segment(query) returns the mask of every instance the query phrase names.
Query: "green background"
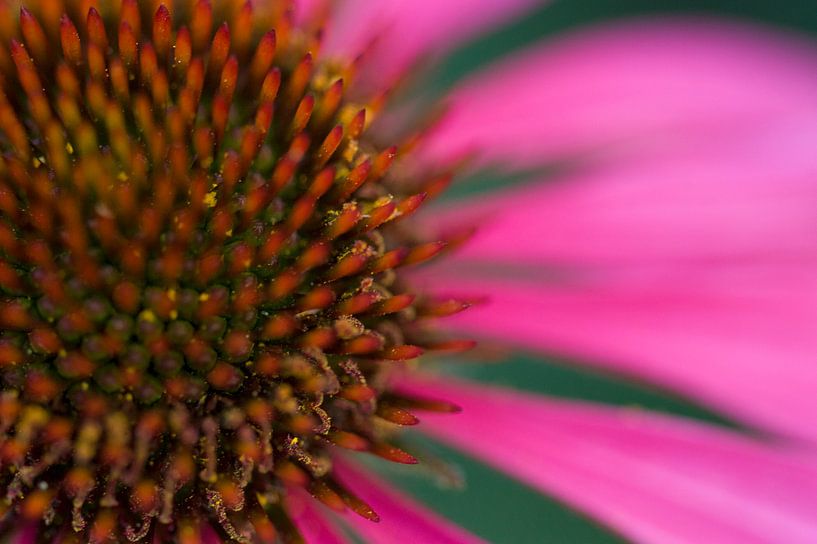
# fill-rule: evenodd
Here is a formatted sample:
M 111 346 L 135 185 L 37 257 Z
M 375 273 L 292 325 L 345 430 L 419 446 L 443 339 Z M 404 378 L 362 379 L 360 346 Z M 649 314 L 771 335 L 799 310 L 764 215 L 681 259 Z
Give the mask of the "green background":
M 465 485 L 459 488 L 422 469 L 395 467 L 387 463 L 371 462 L 381 473 L 436 511 L 490 542 L 502 544 L 575 543 L 600 543 L 623 542 L 621 537 L 553 500 L 455 451 L 417 436 L 409 436 L 406 443 L 416 451 L 432 455 L 447 464 L 462 477 Z M 709 1 L 701 0 L 674 1 L 660 0 L 565 0 L 554 2 L 511 24 L 462 47 L 446 58 L 432 75 L 435 90 L 441 92 L 466 75 L 514 50 L 585 25 L 640 15 L 673 14 L 692 14 L 762 22 L 813 35 L 817 34 L 817 5 L 812 0 L 756 1 L 738 0 Z M 650 386 L 579 368 L 568 361 L 545 360 L 542 356 L 518 353 L 503 364 L 451 364 L 448 371 L 470 378 L 545 394 L 617 404 L 634 405 L 706 420 L 719 425 L 731 425 L 728 421 L 700 407 Z M 499 179 L 480 179 L 476 186 L 494 185 Z

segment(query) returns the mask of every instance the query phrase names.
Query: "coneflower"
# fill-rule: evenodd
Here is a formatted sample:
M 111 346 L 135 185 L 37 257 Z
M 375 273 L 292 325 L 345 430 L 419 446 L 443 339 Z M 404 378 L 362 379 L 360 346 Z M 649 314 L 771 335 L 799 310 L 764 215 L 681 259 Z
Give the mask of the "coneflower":
M 461 303 L 421 301 L 400 281 L 400 268 L 428 260 L 441 252 L 444 242 L 420 243 L 400 226 L 442 182 L 400 184 L 388 179 L 397 148 L 378 149 L 364 135 L 377 106 L 347 99 L 343 88 L 354 67 L 315 61 L 316 36 L 290 25 L 290 12 L 231 4 L 215 10 L 208 0 L 173 7 L 125 0 L 117 10 L 40 4 L 38 17 L 23 6 L 17 27 L 4 28 L 2 52 L 0 226 L 0 323 L 2 508 L 7 529 L 16 520 L 38 523 L 39 540 L 71 537 L 82 542 L 125 541 L 198 542 L 205 518 L 226 538 L 240 542 L 293 540 L 296 532 L 281 504 L 288 485 L 303 486 L 326 504 L 376 520 L 377 514 L 334 479 L 329 446 L 369 452 L 398 463 L 416 463 L 414 457 L 390 443 L 387 423 L 413 426 L 412 407 L 454 409 L 391 392 L 387 377 L 395 362 L 415 359 L 426 349 L 468 347 L 468 343 L 443 344 L 423 333 L 417 318 L 460 310 Z
M 482 541 L 377 478 L 366 454 L 409 465 L 426 459 L 399 435 L 422 419 L 414 436 L 444 441 L 541 491 L 552 494 L 637 542 L 813 542 L 817 540 L 814 393 L 814 203 L 817 52 L 812 47 L 753 28 L 682 20 L 628 23 L 579 32 L 512 57 L 456 84 L 440 108 L 409 92 L 419 62 L 538 3 L 534 0 L 320 0 L 36 1 L 0 1 L 0 538 L 24 544 L 128 542 L 348 544 L 350 532 L 370 544 L 478 544 Z M 548 398 L 431 373 L 433 354 L 455 355 L 473 348 L 472 336 L 538 352 L 563 354 L 662 384 L 762 433 L 625 408 Z M 529 185 L 428 205 L 451 181 L 487 167 L 510 168 Z M 549 541 L 554 529 L 544 515 L 532 539 Z M 491 540 L 518 543 L 508 520 Z M 479 499 L 492 506 L 504 499 L 493 492 Z M 522 388 L 544 389 L 526 376 Z

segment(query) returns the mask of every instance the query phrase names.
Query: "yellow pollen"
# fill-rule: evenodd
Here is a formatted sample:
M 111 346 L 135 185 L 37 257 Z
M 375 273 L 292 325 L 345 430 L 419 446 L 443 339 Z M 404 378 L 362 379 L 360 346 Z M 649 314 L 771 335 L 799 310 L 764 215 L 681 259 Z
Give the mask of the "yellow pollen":
M 147 310 L 142 311 L 139 315 L 139 319 L 153 323 L 154 322 L 156 322 L 156 317 L 152 310 L 147 309 Z
M 359 144 L 357 140 L 350 140 L 348 145 L 344 152 L 343 157 L 347 162 L 352 162 L 354 158 L 357 154 L 359 149 Z
M 376 200 L 372 206 L 374 208 L 380 207 L 388 204 L 392 202 L 394 198 L 390 195 L 386 195 L 381 197 Z
M 217 193 L 214 191 L 207 193 L 204 198 L 204 204 L 211 208 L 215 206 L 217 202 Z

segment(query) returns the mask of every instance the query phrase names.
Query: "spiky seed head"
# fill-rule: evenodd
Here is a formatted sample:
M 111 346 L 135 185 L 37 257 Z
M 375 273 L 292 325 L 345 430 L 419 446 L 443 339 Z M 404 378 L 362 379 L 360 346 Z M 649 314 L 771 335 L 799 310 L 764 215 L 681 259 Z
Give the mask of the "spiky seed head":
M 398 153 L 396 146 L 380 149 L 364 135 L 378 104 L 354 103 L 343 94 L 354 73 L 349 65 L 317 61 L 318 36 L 293 27 L 285 2 L 212 4 L 206 0 L 161 4 L 123 0 L 99 10 L 81 3 L 41 2 L 12 15 L 2 4 L 0 32 L 0 285 L 0 438 L 0 531 L 21 522 L 37 523 L 40 541 L 199 542 L 204 519 L 226 540 L 247 542 L 297 538 L 281 504 L 288 485 L 304 486 L 325 503 L 375 519 L 377 515 L 333 478 L 331 447 L 365 451 L 402 464 L 417 460 L 388 441 L 388 424 L 415 425 L 411 407 L 449 411 L 450 405 L 402 397 L 389 389 L 388 377 L 397 362 L 418 358 L 426 348 L 460 352 L 471 344 L 426 336 L 416 320 L 460 311 L 463 303 L 417 303 L 394 270 L 433 258 L 446 248 L 444 242 L 416 243 L 395 223 L 416 211 L 427 195 L 390 182 L 389 169 Z M 435 195 L 449 179 L 435 178 L 427 187 Z

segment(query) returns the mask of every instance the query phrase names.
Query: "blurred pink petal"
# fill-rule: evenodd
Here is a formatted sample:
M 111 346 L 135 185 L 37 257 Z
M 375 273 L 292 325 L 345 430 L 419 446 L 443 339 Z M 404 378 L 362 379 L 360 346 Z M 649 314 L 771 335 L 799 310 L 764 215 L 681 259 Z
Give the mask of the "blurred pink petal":
M 549 352 L 594 359 L 593 363 L 650 379 L 723 410 L 756 426 L 817 440 L 817 419 L 791 417 L 793 413 L 817 413 L 814 324 L 817 318 L 817 156 L 813 152 L 817 124 L 813 116 L 798 121 L 777 120 L 772 129 L 750 130 L 714 147 L 704 143 L 589 168 L 569 176 L 458 206 L 443 223 L 478 222 L 480 233 L 433 279 L 433 288 L 489 294 L 491 303 L 457 316 L 449 324 L 478 334 Z
M 37 540 L 38 529 L 37 524 L 28 523 L 18 532 L 12 537 L 11 544 L 35 544 Z
M 202 544 L 222 544 L 223 540 L 219 535 L 213 528 L 210 523 L 201 523 L 200 529 L 201 533 Z
M 328 5 L 329 0 L 297 0 L 295 3 L 295 14 L 296 20 L 301 21 L 308 20 L 314 13 Z
M 751 131 L 726 143 L 702 149 L 679 150 L 621 161 L 585 170 L 456 206 L 436 214 L 444 224 L 479 221 L 481 233 L 458 254 L 462 259 L 503 260 L 528 264 L 623 264 L 650 263 L 659 259 L 676 262 L 729 262 L 749 260 L 781 260 L 812 261 L 817 255 L 817 154 L 813 153 L 813 142 L 817 140 L 817 115 L 798 124 L 778 123 L 773 130 Z
M 346 0 L 338 3 L 337 12 L 328 33 L 326 48 L 328 54 L 356 57 L 374 42 L 374 49 L 369 51 L 366 66 L 386 83 L 424 54 L 437 53 L 471 37 L 478 33 L 503 24 L 526 9 L 545 2 L 541 0 L 446 0 L 442 1 L 426 0 Z
M 373 523 L 354 514 L 350 514 L 347 519 L 369 544 L 424 543 L 445 544 L 484 544 L 483 541 L 394 490 L 387 484 L 374 478 L 369 471 L 358 469 L 350 463 L 337 459 L 335 463 L 335 473 L 346 487 L 370 505 L 380 516 L 379 523 Z
M 657 19 L 584 30 L 517 55 L 463 83 L 450 99 L 451 112 L 427 143 L 426 158 L 437 161 L 479 149 L 481 161 L 528 166 L 579 155 L 675 145 L 692 140 L 718 144 L 749 128 L 761 132 L 779 117 L 817 110 L 817 50 L 809 43 L 763 28 L 685 19 Z
M 423 414 L 422 430 L 487 462 L 546 493 L 552 494 L 593 516 L 636 541 L 650 543 L 722 542 L 759 543 L 785 542 L 793 544 L 817 541 L 817 458 L 778 448 L 723 430 L 667 416 L 652 415 L 632 409 L 608 408 L 542 398 L 457 382 L 410 379 L 403 388 L 416 394 L 448 399 L 463 407 L 461 415 Z
M 558 285 L 533 285 L 522 282 L 468 280 L 461 276 L 435 280 L 436 287 L 447 293 L 488 293 L 491 301 L 450 318 L 447 324 L 459 330 L 549 353 L 590 359 L 593 365 L 621 371 L 661 384 L 751 424 L 813 441 L 817 440 L 817 419 L 791 415 L 817 412 L 817 374 L 814 370 L 815 339 L 813 330 L 817 317 L 814 295 L 791 293 L 790 300 L 769 300 L 768 296 L 753 294 L 751 283 L 719 294 L 688 284 L 689 278 L 680 278 L 677 284 L 649 279 L 642 282 L 589 281 Z M 726 284 L 733 275 L 739 284 L 741 274 L 729 271 L 721 280 Z M 807 280 L 815 288 L 814 277 Z
M 286 508 L 297 528 L 308 544 L 348 544 L 349 542 L 329 520 L 328 512 L 321 512 L 319 503 L 305 491 L 294 487 L 288 489 L 286 501 Z

